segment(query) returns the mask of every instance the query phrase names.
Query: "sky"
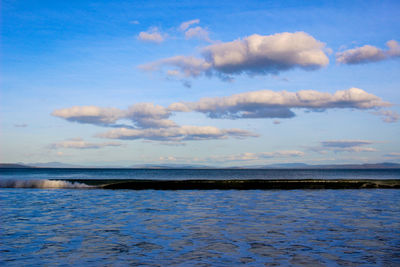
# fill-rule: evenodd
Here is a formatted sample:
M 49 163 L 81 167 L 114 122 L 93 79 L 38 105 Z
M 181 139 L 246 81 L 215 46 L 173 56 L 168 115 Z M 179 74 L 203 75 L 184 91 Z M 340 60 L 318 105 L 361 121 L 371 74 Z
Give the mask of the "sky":
M 0 162 L 11 163 L 61 162 L 84 165 L 111 166 L 128 166 L 144 164 L 184 164 L 218 166 L 250 166 L 280 163 L 341 164 L 388 162 L 400 162 L 400 1 L 81 1 L 3 0 L 1 4 Z

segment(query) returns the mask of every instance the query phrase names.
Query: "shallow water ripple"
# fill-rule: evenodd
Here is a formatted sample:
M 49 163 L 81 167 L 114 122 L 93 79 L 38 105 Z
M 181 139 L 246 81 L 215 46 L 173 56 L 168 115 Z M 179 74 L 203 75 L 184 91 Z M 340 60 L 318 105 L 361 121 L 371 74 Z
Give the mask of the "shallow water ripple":
M 328 265 L 352 266 L 357 265 L 377 265 L 394 266 L 400 263 L 400 190 L 347 190 L 237 191 L 233 190 L 225 191 L 214 190 L 206 191 L 126 191 L 88 190 L 0 189 L 0 212 L 0 262 L 9 266 L 38 265 L 136 265 L 159 266 L 171 265 L 230 266 L 238 265 L 257 266 L 266 264 L 323 266 Z

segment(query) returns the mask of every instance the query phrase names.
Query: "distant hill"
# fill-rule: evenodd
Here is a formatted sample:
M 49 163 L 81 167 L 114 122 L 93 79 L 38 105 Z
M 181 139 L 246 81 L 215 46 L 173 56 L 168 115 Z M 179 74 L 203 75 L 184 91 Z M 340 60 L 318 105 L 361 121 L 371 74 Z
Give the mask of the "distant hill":
M 69 164 L 57 162 L 49 162 L 47 163 L 30 163 L 29 165 L 41 168 L 84 168 L 83 166 L 79 165 Z
M 0 163 L 0 168 L 33 168 L 33 167 L 25 165 L 20 164 L 4 163 Z
M 400 164 L 396 163 L 387 163 L 361 164 L 342 164 L 320 165 L 311 165 L 303 163 L 288 163 L 264 165 L 239 166 L 223 167 L 219 167 L 203 165 L 177 164 L 143 164 L 133 165 L 129 167 L 123 166 L 88 166 L 73 164 L 69 164 L 58 162 L 50 162 L 46 163 L 30 163 L 26 164 L 16 163 L 15 164 L 9 163 L 0 163 L 0 168 L 117 168 L 144 169 L 221 169 L 291 169 L 400 169 Z

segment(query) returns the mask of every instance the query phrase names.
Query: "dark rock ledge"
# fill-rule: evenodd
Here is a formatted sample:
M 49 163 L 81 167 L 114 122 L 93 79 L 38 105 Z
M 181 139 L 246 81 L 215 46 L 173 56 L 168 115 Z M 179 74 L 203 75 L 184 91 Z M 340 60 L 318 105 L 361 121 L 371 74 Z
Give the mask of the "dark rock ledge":
M 211 189 L 226 190 L 232 189 L 237 190 L 279 190 L 302 189 L 368 189 L 379 188 L 400 189 L 400 180 L 371 180 L 367 179 L 359 180 L 316 180 L 312 179 L 298 180 L 107 180 L 69 179 L 68 182 L 78 182 L 97 186 L 104 189 L 121 189 L 144 190 L 148 189 L 161 190 L 213 190 Z

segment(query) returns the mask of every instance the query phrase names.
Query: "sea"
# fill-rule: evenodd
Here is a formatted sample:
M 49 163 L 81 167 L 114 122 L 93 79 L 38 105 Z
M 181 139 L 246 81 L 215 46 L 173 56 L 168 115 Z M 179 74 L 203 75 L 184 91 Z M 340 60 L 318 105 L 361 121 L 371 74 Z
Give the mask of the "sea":
M 71 179 L 151 179 L 155 180 L 222 179 L 400 179 L 400 169 L 190 169 L 26 169 L 0 169 L 0 266 L 244 266 L 400 266 L 400 189 L 270 190 L 108 190 L 65 181 Z

